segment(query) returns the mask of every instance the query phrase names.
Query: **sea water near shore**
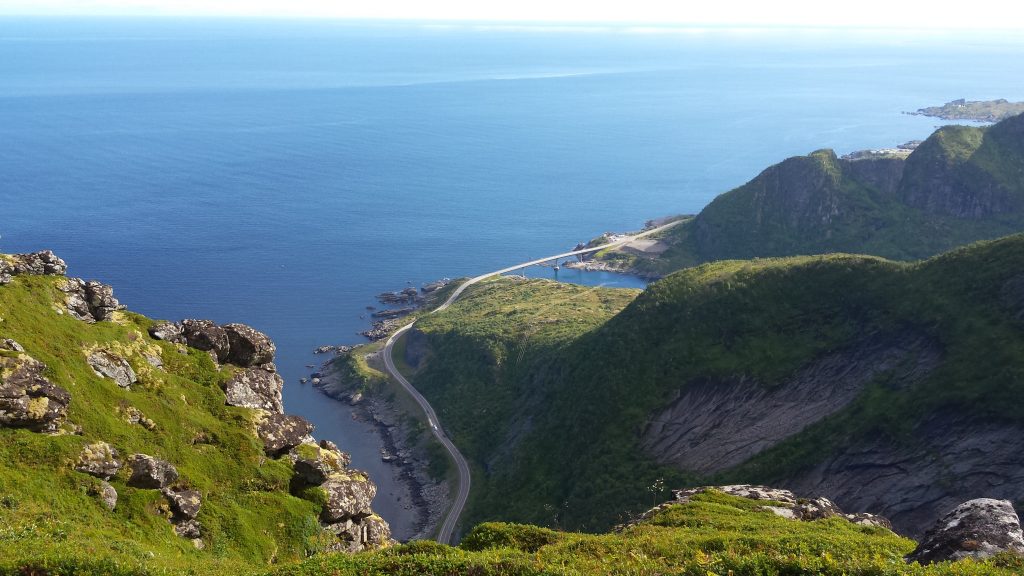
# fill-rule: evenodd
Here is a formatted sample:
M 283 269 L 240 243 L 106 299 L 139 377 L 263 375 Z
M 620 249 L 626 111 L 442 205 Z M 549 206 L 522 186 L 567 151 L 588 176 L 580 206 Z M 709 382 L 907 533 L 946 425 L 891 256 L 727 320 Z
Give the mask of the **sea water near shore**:
M 358 318 L 377 293 L 444 277 L 468 276 L 564 250 L 603 232 L 636 229 L 651 217 L 699 211 L 708 201 L 786 156 L 832 146 L 841 153 L 924 138 L 939 122 L 900 113 L 962 97 L 1023 99 L 1024 52 L 1020 37 L 871 32 L 508 26 L 282 21 L 91 19 L 0 19 L 0 252 L 53 249 L 71 263 L 71 273 L 110 282 L 131 309 L 162 318 L 200 317 L 246 322 L 267 332 L 276 340 L 287 409 L 313 420 L 320 434 L 352 452 L 354 465 L 368 470 L 381 488 L 375 505 L 402 536 L 410 524 L 393 467 L 380 462 L 379 440 L 342 405 L 299 383 L 317 345 L 353 343 L 369 320 Z M 558 278 L 611 284 L 630 280 L 562 269 Z M 553 277 L 551 268 L 527 273 Z

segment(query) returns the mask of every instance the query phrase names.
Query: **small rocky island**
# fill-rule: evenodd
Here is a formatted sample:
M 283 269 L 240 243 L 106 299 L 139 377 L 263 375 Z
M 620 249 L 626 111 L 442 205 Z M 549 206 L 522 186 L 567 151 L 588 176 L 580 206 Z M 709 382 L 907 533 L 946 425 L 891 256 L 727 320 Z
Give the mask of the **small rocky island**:
M 922 108 L 909 114 L 940 118 L 944 120 L 963 120 L 994 123 L 1019 114 L 1024 113 L 1024 102 L 1010 102 L 1004 99 L 981 101 L 968 101 L 964 99 L 957 99 L 940 106 Z

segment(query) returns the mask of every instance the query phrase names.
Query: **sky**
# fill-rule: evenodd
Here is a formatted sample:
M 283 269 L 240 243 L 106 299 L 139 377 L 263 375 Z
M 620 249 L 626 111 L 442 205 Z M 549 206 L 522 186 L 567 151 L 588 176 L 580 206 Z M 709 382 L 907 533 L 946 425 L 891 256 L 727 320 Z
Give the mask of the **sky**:
M 1024 29 L 1024 2 L 1001 0 L 931 0 L 718 0 L 519 0 L 0 0 L 0 15 L 125 15 L 172 16 L 310 17 L 360 19 L 457 20 L 536 22 L 613 22 L 673 25 L 708 25 L 917 28 L 938 29 Z

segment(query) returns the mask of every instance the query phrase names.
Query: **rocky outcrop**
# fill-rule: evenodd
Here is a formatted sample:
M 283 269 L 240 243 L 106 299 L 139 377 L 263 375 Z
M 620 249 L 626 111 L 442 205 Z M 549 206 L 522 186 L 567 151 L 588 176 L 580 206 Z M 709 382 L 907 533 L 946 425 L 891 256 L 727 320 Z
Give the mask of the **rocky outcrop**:
M 191 520 L 195 520 L 200 510 L 202 502 L 201 495 L 198 491 L 185 489 L 172 488 L 162 490 L 162 494 L 168 501 L 172 515 L 172 523 L 179 523 Z
M 878 374 L 891 373 L 889 380 L 891 386 L 904 386 L 921 379 L 937 366 L 941 356 L 939 347 L 922 336 L 912 333 L 904 333 L 889 337 L 872 336 L 853 346 L 817 359 L 777 385 L 771 387 L 742 376 L 726 380 L 706 379 L 693 382 L 682 389 L 678 398 L 650 421 L 643 434 L 642 444 L 646 451 L 660 462 L 699 473 L 714 473 L 735 466 L 849 405 Z
M 181 325 L 176 323 L 166 321 L 162 321 L 156 323 L 149 328 L 148 332 L 154 339 L 181 344 L 186 344 L 186 340 L 183 334 L 183 330 Z
M 67 270 L 67 264 L 50 250 L 44 250 L 38 252 L 23 254 L 16 254 L 11 256 L 10 271 L 11 275 L 54 275 L 58 276 L 66 274 Z
M 706 486 L 673 491 L 673 499 L 647 511 L 638 518 L 626 525 L 618 527 L 618 530 L 643 522 L 672 506 L 687 503 L 695 496 L 713 491 L 747 499 L 765 502 L 761 509 L 781 517 L 798 521 L 811 521 L 834 517 L 842 517 L 853 523 L 880 527 L 891 529 L 889 521 L 883 517 L 868 513 L 846 514 L 827 497 L 801 498 L 789 490 L 758 485 L 741 484 L 741 485 Z
M 111 379 L 121 388 L 129 388 L 138 381 L 138 377 L 129 363 L 123 358 L 105 350 L 98 350 L 89 354 L 87 358 L 89 364 L 98 376 Z
M 65 420 L 71 396 L 65 389 L 50 382 L 43 374 L 45 368 L 44 364 L 24 354 L 19 354 L 16 358 L 0 356 L 0 426 L 28 429 L 37 432 L 53 433 L 58 431 Z
M 959 503 L 980 496 L 1024 502 L 1024 469 L 1019 455 L 1024 451 L 1024 427 L 991 421 L 980 421 L 949 411 L 937 413 L 899 438 L 877 435 L 840 448 L 817 464 L 778 482 L 783 486 L 802 493 L 828 493 L 843 507 L 884 512 L 899 533 L 919 538 L 926 527 Z
M 315 486 L 323 484 L 333 475 L 343 472 L 350 463 L 351 459 L 349 455 L 338 450 L 337 446 L 328 441 L 321 441 L 319 445 L 310 443 L 302 444 L 291 451 L 294 472 L 297 478 L 307 485 Z
M 1002 552 L 1024 554 L 1024 538 L 1018 516 L 1010 501 L 983 498 L 968 501 L 958 506 L 939 520 L 934 527 L 927 532 L 923 540 L 906 559 L 924 564 L 944 561 L 953 561 L 969 558 L 983 559 Z
M 229 356 L 230 350 L 230 342 L 226 330 L 222 327 L 209 320 L 191 319 L 181 321 L 182 334 L 189 346 L 201 350 L 211 352 L 219 362 L 225 362 Z
M 102 441 L 98 441 L 84 446 L 74 470 L 105 480 L 109 480 L 121 470 L 123 464 L 119 458 L 118 451 L 108 443 Z
M 16 352 L 25 352 L 25 350 L 19 343 L 12 339 L 0 339 L 0 350 L 4 350 Z
M 179 476 L 175 467 L 166 461 L 143 454 L 134 454 L 129 458 L 128 465 L 131 471 L 131 475 L 127 483 L 129 486 L 146 489 L 162 489 L 175 482 Z
M 321 514 L 321 519 L 328 524 L 334 524 L 348 520 L 356 520 L 372 515 L 371 502 L 376 493 L 376 487 L 364 473 L 353 471 L 345 475 L 334 475 L 320 486 L 328 497 Z
M 312 443 L 313 439 L 309 436 L 313 430 L 313 425 L 300 416 L 271 413 L 261 420 L 257 425 L 257 432 L 264 445 L 266 453 L 273 457 L 280 456 L 303 443 Z
M 283 380 L 278 374 L 257 368 L 249 368 L 234 375 L 225 385 L 226 404 L 233 406 L 260 409 L 277 413 L 283 413 L 282 389 L 284 384 Z
M 223 325 L 229 341 L 229 350 L 227 362 L 243 367 L 250 367 L 269 363 L 273 361 L 276 349 L 274 344 L 267 335 L 246 325 L 237 323 Z
M 357 521 L 353 520 L 347 520 L 328 525 L 326 528 L 337 536 L 338 541 L 335 545 L 327 547 L 329 552 L 347 552 L 351 553 L 379 548 L 389 545 L 391 542 L 389 525 L 377 515 L 371 515 Z
M 125 309 L 113 295 L 113 290 L 111 286 L 94 281 L 87 281 L 77 278 L 69 278 L 61 289 L 66 295 L 65 305 L 68 311 L 73 317 L 88 322 L 112 320 L 114 312 Z

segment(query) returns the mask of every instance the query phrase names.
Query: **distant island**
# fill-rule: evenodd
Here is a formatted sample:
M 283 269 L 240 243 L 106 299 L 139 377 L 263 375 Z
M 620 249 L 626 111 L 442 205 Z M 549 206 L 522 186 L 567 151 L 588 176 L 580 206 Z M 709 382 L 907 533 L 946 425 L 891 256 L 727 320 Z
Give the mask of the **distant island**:
M 967 101 L 963 99 L 958 99 L 947 103 L 941 106 L 935 106 L 920 109 L 909 114 L 940 118 L 944 120 L 967 120 L 983 122 L 997 122 L 1024 112 L 1024 102 L 1010 102 L 1005 99 L 982 101 Z

